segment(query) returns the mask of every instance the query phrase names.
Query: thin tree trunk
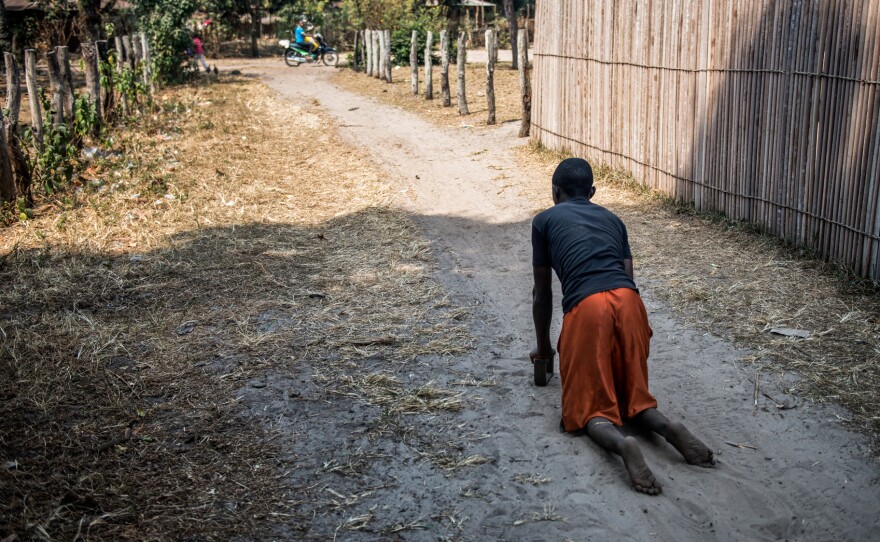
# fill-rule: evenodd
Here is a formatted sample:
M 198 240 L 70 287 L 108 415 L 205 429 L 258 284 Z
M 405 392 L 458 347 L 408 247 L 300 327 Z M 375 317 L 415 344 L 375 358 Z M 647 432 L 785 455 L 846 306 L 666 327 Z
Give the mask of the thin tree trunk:
M 494 54 L 496 50 L 493 30 L 487 30 L 485 34 L 487 50 L 487 54 L 486 73 L 487 77 L 486 81 L 487 113 L 487 124 L 492 125 L 496 124 L 496 110 L 494 84 L 494 75 L 495 65 Z
M 419 83 L 417 50 L 418 42 L 418 32 L 413 29 L 411 37 L 411 49 L 410 53 L 411 75 L 411 90 L 413 95 L 418 95 L 418 87 Z
M 50 83 L 51 99 L 51 103 L 53 111 L 53 124 L 57 126 L 65 122 L 64 115 L 64 95 L 61 71 L 58 58 L 57 49 L 45 54 L 47 60 Z
M 508 22 L 512 55 L 512 61 L 511 70 L 518 70 L 518 60 L 517 56 L 518 48 L 518 22 L 513 0 L 503 0 L 504 11 Z
M 28 48 L 25 52 L 25 76 L 31 114 L 31 121 L 35 138 L 37 142 L 38 150 L 42 151 L 43 145 L 43 124 L 42 111 L 36 77 L 36 51 Z
M 82 43 L 82 56 L 85 74 L 87 92 L 89 101 L 94 104 L 97 120 L 94 126 L 92 136 L 97 137 L 100 135 L 101 127 L 101 120 L 103 116 L 101 104 L 101 93 L 99 67 L 99 57 L 96 44 L 92 43 Z
M 61 78 L 64 110 L 63 117 L 67 123 L 72 123 L 74 116 L 74 105 L 75 100 L 68 47 L 64 46 L 59 46 L 56 50 L 59 67 L 61 71 Z
M 528 137 L 530 133 L 531 99 L 531 87 L 529 73 L 529 66 L 527 52 L 528 44 L 527 33 L 527 29 L 519 29 L 518 52 L 520 81 L 522 100 L 522 118 L 518 137 Z
M 254 58 L 259 58 L 258 39 L 260 23 L 259 7 L 255 6 L 251 13 L 251 56 Z
M 451 97 L 448 72 L 449 68 L 449 56 L 448 31 L 444 29 L 440 33 L 441 67 L 440 73 L 441 83 L 441 87 L 442 105 L 448 108 L 451 104 Z
M 427 35 L 426 44 L 424 54 L 425 62 L 425 79 L 426 83 L 425 96 L 426 100 L 433 100 L 433 84 L 432 61 L 431 54 L 432 56 L 433 35 L 432 31 L 428 30 Z
M 468 115 L 469 113 L 467 102 L 465 78 L 466 52 L 466 32 L 461 32 L 458 39 L 457 73 L 458 83 L 458 102 L 460 115 Z

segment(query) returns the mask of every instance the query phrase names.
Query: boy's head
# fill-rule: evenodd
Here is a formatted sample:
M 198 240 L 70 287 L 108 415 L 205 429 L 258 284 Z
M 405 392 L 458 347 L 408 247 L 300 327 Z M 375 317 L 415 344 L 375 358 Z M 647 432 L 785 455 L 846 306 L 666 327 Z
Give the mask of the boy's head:
M 556 203 L 560 199 L 565 199 L 577 197 L 582 197 L 591 198 L 595 192 L 593 184 L 593 174 L 592 169 L 588 162 L 581 158 L 569 158 L 562 161 L 557 167 L 552 177 L 552 183 L 554 200 Z

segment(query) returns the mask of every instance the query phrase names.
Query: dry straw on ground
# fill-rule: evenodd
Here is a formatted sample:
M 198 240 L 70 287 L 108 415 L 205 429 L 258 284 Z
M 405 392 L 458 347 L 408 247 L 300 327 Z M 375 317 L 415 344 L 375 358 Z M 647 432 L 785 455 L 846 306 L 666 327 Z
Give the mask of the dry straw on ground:
M 675 204 L 643 188 L 631 176 L 600 166 L 595 169 L 598 192 L 595 201 L 621 215 L 629 230 L 638 282 L 648 286 L 652 294 L 669 304 L 684 322 L 750 349 L 742 363 L 760 368 L 759 378 L 778 378 L 783 388 L 816 401 L 840 401 L 852 412 L 847 421 L 871 434 L 876 441 L 880 431 L 880 297 L 874 286 L 851 276 L 841 267 L 819 261 L 812 256 L 744 224 L 730 223 L 721 216 L 699 215 L 686 206 Z M 543 173 L 522 191 L 538 207 L 550 206 L 548 180 L 563 154 L 550 152 L 534 145 L 520 149 L 522 163 Z M 769 332 L 782 327 L 808 331 L 809 338 L 786 337 Z M 769 398 L 769 408 L 788 408 L 784 398 Z M 795 378 L 782 378 L 791 371 Z
M 45 539 L 155 540 L 173 538 L 226 539 L 265 528 L 274 521 L 295 524 L 309 520 L 298 516 L 302 495 L 291 495 L 282 468 L 278 436 L 243 408 L 244 390 L 265 388 L 269 372 L 297 373 L 307 361 L 328 399 L 342 392 L 365 404 L 404 400 L 387 414 L 391 427 L 409 413 L 461 408 L 462 394 L 429 382 L 397 383 L 394 372 L 419 356 L 464 352 L 470 340 L 458 311 L 443 302 L 443 294 L 428 276 L 432 258 L 409 218 L 388 208 L 388 186 L 360 154 L 343 146 L 322 117 L 276 98 L 265 87 L 243 80 L 223 79 L 218 83 L 174 90 L 157 97 L 157 112 L 115 136 L 116 153 L 94 164 L 82 176 L 78 187 L 41 205 L 34 220 L 4 229 L 0 241 L 0 480 L 0 533 Z M 320 153 L 301 152 L 301 137 L 289 128 L 294 125 L 309 132 Z

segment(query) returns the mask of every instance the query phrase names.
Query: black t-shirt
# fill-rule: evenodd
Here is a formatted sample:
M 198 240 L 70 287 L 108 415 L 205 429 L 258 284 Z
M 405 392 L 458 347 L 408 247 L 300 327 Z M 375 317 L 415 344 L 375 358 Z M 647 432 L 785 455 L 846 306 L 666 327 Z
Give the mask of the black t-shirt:
M 637 291 L 634 281 L 627 275 L 624 266 L 624 259 L 632 259 L 626 228 L 622 221 L 610 211 L 584 198 L 573 198 L 537 214 L 532 223 L 533 266 L 538 267 L 552 266 L 561 282 L 563 295 L 562 305 L 564 313 L 568 312 L 589 295 L 618 288 L 630 288 Z

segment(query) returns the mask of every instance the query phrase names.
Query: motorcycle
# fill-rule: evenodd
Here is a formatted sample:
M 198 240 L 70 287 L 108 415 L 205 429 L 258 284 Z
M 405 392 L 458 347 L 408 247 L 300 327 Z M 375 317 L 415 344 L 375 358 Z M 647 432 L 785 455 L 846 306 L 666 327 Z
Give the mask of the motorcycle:
M 321 61 L 326 65 L 335 67 L 338 62 L 338 55 L 336 49 L 328 45 L 324 40 L 322 34 L 316 33 L 313 38 L 316 42 L 318 46 L 314 51 L 310 51 L 304 46 L 290 40 L 280 40 L 279 44 L 285 48 L 284 57 L 285 62 L 288 66 L 295 67 L 302 63 L 316 62 Z

